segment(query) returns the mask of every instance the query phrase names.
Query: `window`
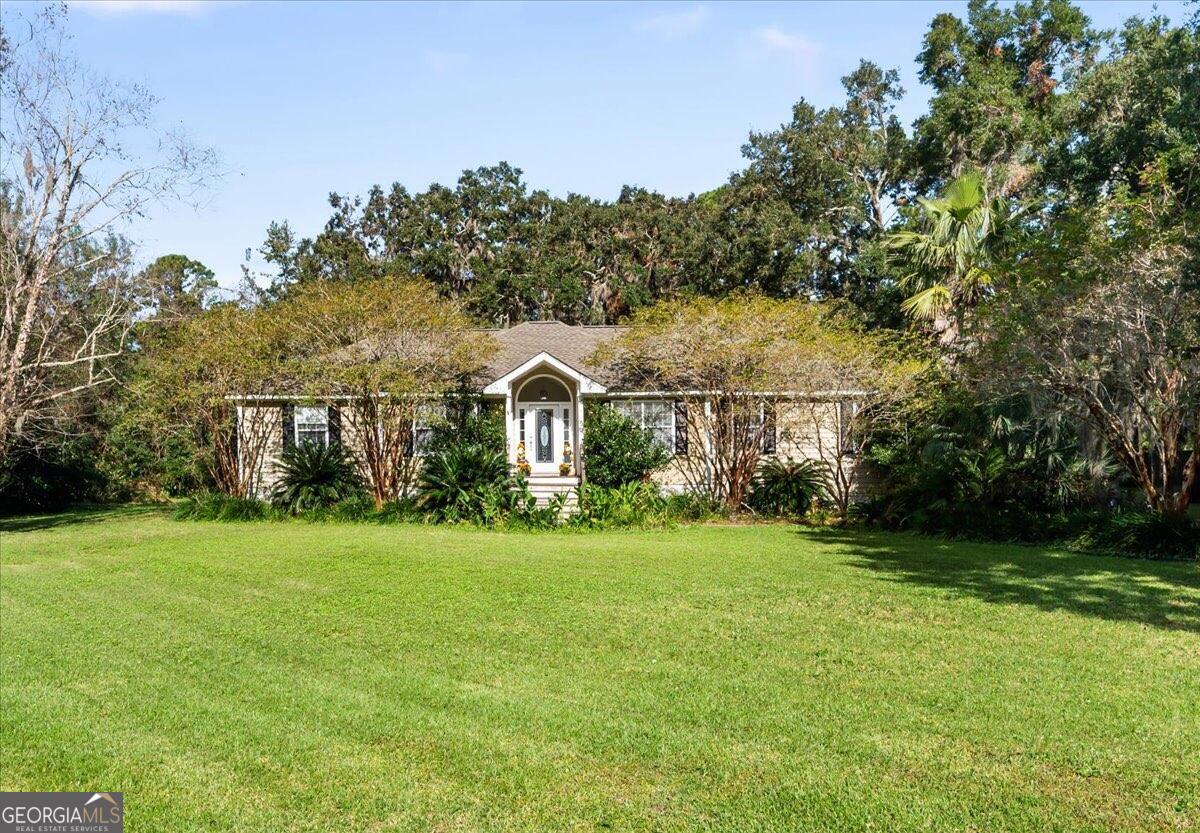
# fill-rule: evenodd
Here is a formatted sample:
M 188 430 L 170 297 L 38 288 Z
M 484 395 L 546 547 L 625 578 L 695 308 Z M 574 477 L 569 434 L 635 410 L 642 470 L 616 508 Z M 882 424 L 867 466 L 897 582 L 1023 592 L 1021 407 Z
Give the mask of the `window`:
M 296 445 L 301 445 L 307 442 L 322 446 L 327 445 L 329 429 L 328 410 L 326 406 L 300 406 L 295 408 L 294 415 Z
M 748 403 L 744 405 L 735 406 L 735 425 L 739 427 L 747 438 L 752 437 L 762 429 L 765 421 L 765 409 L 763 403 Z
M 536 408 L 536 445 L 536 462 L 541 463 L 553 463 L 552 432 L 552 408 Z
M 759 451 L 765 454 L 775 454 L 777 441 L 774 403 L 760 402 L 744 402 L 735 406 L 733 419 L 735 428 L 741 431 L 744 438 L 748 441 L 756 435 L 759 439 Z
M 675 430 L 674 403 L 667 400 L 624 400 L 611 403 L 615 409 L 651 433 L 654 443 L 669 452 L 674 454 L 675 444 Z
M 445 408 L 443 403 L 419 403 L 415 412 L 413 426 L 413 452 L 417 457 L 428 453 L 436 426 L 442 424 L 445 420 Z

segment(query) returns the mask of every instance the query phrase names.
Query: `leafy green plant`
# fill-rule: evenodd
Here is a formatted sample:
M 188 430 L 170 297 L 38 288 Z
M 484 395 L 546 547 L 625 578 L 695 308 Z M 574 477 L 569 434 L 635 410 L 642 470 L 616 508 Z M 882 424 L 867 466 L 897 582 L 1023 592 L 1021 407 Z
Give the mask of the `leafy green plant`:
M 173 517 L 177 520 L 234 522 L 243 521 L 279 520 L 287 516 L 276 508 L 265 502 L 249 498 L 236 497 L 217 492 L 203 491 L 183 499 L 174 510 Z
M 421 509 L 429 513 L 434 520 L 451 522 L 460 521 L 492 522 L 511 508 L 513 498 L 509 494 L 512 484 L 507 461 L 503 452 L 477 444 L 450 445 L 427 458 L 422 470 L 417 501 Z
M 303 443 L 285 449 L 280 460 L 280 475 L 272 494 L 272 503 L 277 507 L 295 514 L 329 507 L 362 492 L 363 483 L 352 459 L 339 443 L 324 445 L 312 443 Z
M 1120 555 L 1129 555 L 1157 559 L 1172 559 L 1191 560 L 1200 559 L 1200 524 L 1189 518 L 1178 518 L 1147 511 L 1127 511 L 1101 515 L 1098 522 L 1071 543 L 1076 548 L 1109 552 Z
M 503 413 L 486 407 L 476 412 L 465 405 L 446 420 L 438 422 L 434 427 L 426 452 L 431 455 L 438 454 L 455 446 L 476 445 L 503 454 L 505 449 L 506 437 Z
M 728 505 L 715 500 L 711 496 L 699 492 L 687 491 L 682 493 L 672 494 L 666 498 L 668 514 L 675 520 L 692 522 L 727 519 L 731 516 L 732 512 Z
M 662 496 L 656 484 L 639 481 L 608 488 L 590 483 L 583 484 L 580 490 L 577 512 L 569 519 L 572 526 L 596 529 L 616 527 L 670 527 L 672 520 L 667 500 Z
M 670 453 L 654 443 L 651 433 L 608 405 L 588 408 L 585 418 L 585 432 L 587 439 L 587 479 L 597 487 L 611 488 L 646 480 L 652 472 L 663 467 L 670 459 Z
M 565 494 L 555 494 L 550 497 L 546 504 L 538 506 L 535 497 L 529 489 L 527 480 L 523 476 L 517 475 L 502 495 L 497 496 L 490 509 L 489 525 L 499 526 L 510 531 L 539 531 L 557 528 L 564 523 Z
M 749 501 L 752 508 L 765 514 L 798 517 L 807 513 L 812 505 L 826 493 L 827 469 L 820 462 L 813 460 L 796 461 L 791 458 L 784 460 L 773 458 L 763 464 L 756 475 Z

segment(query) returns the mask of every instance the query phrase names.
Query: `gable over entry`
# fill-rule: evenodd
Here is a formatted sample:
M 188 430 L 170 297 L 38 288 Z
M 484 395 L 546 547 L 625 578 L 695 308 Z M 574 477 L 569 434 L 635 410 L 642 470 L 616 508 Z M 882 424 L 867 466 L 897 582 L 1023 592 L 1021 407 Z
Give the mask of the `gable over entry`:
M 607 391 L 605 386 L 544 350 L 484 387 L 484 395 L 504 396 L 508 460 L 514 466 L 527 465 L 531 487 L 536 489 L 540 481 L 549 487 L 553 479 L 556 490 L 577 485 L 579 481 L 583 442 L 584 397 L 602 395 Z M 571 482 L 556 482 L 568 478 Z

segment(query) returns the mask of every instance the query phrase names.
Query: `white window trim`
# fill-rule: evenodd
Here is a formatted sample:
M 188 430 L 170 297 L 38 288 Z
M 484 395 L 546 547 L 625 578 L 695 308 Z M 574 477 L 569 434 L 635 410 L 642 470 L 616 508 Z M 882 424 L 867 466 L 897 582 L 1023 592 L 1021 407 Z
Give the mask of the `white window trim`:
M 419 403 L 416 408 L 412 422 L 412 439 L 413 457 L 423 457 L 428 455 L 428 445 L 439 422 L 446 420 L 446 407 L 444 402 L 439 400 Z
M 619 413 L 632 420 L 644 430 L 649 430 L 657 445 L 661 445 L 657 431 L 667 430 L 664 449 L 670 454 L 675 455 L 676 431 L 676 412 L 675 401 L 671 399 L 640 397 L 636 398 L 611 400 L 611 404 Z M 650 426 L 645 423 L 646 406 L 652 404 L 663 405 L 669 417 L 669 426 Z M 636 417 L 626 409 L 632 406 L 637 406 L 638 413 Z
M 329 407 L 324 405 L 315 406 L 295 406 L 293 413 L 293 434 L 297 447 L 306 442 L 317 442 L 311 438 L 302 437 L 302 432 L 309 434 L 316 433 L 318 429 L 306 428 L 302 430 L 301 425 L 321 425 L 319 445 L 326 448 L 329 444 Z M 301 421 L 302 412 L 317 410 L 323 412 L 323 419 L 321 423 L 310 421 Z

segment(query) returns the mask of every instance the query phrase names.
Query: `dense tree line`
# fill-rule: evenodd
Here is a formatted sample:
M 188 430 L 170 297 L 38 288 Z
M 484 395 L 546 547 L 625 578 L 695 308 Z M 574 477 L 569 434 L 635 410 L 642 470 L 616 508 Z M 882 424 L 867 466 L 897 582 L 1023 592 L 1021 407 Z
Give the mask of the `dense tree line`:
M 897 71 L 864 60 L 843 79 L 844 101 L 824 109 L 800 99 L 780 126 L 747 137 L 743 167 L 715 190 L 680 198 L 627 185 L 613 201 L 538 191 L 508 162 L 465 171 L 456 183 L 414 191 L 400 184 L 330 197 L 331 217 L 317 235 L 301 236 L 284 220 L 271 225 L 260 250 L 271 271 L 248 279 L 236 306 L 267 309 L 325 285 L 416 280 L 484 324 L 553 318 L 575 324 L 633 321 L 654 304 L 692 298 L 756 297 L 819 302 L 872 339 L 911 334 L 931 369 L 896 433 L 882 432 L 867 443 L 887 487 L 873 515 L 908 524 L 914 506 L 945 505 L 944 518 L 975 500 L 1021 511 L 1128 503 L 1178 517 L 1200 480 L 1200 334 L 1197 214 L 1200 165 L 1200 14 L 1178 23 L 1156 16 L 1130 18 L 1118 31 L 1098 31 L 1069 0 L 1030 0 L 1009 5 L 972 0 L 965 15 L 936 14 L 916 57 L 919 79 L 931 92 L 929 107 L 909 126 L 894 111 L 905 95 Z M 68 449 L 54 440 L 85 424 L 120 478 L 150 480 L 169 490 L 212 477 L 188 461 L 205 453 L 181 440 L 173 450 L 140 446 L 136 398 L 110 392 L 136 390 L 157 349 L 170 349 L 182 326 L 216 306 L 211 272 L 185 257 L 172 255 L 141 271 L 111 221 L 81 234 L 50 224 L 33 208 L 61 163 L 47 131 L 6 129 L 3 210 L 5 303 L 34 311 L 29 323 L 48 351 L 31 359 L 14 358 L 23 343 L 5 328 L 0 399 L 7 457 L 14 448 Z M 201 168 L 167 162 L 147 170 L 123 204 L 133 207 L 194 182 Z M 108 100 L 145 126 L 147 103 L 104 88 Z M 5 40 L 6 98 L 21 84 L 19 51 Z

